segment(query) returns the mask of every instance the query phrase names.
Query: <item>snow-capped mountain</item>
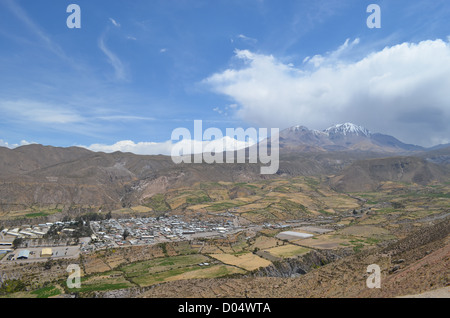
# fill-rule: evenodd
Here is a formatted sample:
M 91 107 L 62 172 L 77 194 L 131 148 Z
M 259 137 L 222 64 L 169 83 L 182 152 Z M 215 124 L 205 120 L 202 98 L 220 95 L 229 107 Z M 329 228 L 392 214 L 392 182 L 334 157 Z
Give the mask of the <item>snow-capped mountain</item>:
M 338 135 L 343 136 L 353 135 L 360 136 L 370 137 L 371 134 L 369 130 L 361 126 L 356 125 L 351 123 L 346 123 L 344 124 L 338 124 L 328 128 L 324 130 L 324 133 L 328 134 L 330 136 Z
M 322 131 L 316 130 L 311 130 L 304 126 L 299 125 L 291 127 L 280 132 L 280 147 L 287 150 L 306 151 L 316 151 L 320 152 L 329 151 L 344 151 L 348 150 L 365 151 L 382 152 L 391 153 L 396 152 L 400 153 L 405 152 L 423 150 L 423 148 L 419 146 L 405 144 L 394 137 L 377 133 L 371 133 L 367 128 L 351 123 L 346 123 L 342 124 L 337 124 Z

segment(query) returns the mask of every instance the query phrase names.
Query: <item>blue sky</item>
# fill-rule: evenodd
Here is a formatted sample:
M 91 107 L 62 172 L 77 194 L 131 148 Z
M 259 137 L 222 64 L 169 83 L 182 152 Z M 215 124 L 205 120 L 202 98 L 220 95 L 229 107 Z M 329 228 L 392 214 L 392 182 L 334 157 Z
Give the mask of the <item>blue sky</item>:
M 371 131 L 389 133 L 404 141 L 424 145 L 450 142 L 450 95 L 448 91 L 450 75 L 450 4 L 447 0 L 424 1 L 398 0 L 383 1 L 341 0 L 331 1 L 271 0 L 136 0 L 132 1 L 116 0 L 39 0 L 0 0 L 0 145 L 12 147 L 30 142 L 63 147 L 81 145 L 96 150 L 122 150 L 119 142 L 128 141 L 129 151 L 140 142 L 140 153 L 164 152 L 160 146 L 171 138 L 171 133 L 177 126 L 192 129 L 194 120 L 202 119 L 205 127 L 218 127 L 224 131 L 228 127 L 276 127 L 282 129 L 298 123 L 316 129 L 324 129 L 333 124 L 348 121 L 365 126 Z M 81 7 L 81 29 L 70 29 L 66 26 L 67 6 L 73 2 Z M 366 7 L 373 2 L 381 7 L 381 29 L 368 29 Z

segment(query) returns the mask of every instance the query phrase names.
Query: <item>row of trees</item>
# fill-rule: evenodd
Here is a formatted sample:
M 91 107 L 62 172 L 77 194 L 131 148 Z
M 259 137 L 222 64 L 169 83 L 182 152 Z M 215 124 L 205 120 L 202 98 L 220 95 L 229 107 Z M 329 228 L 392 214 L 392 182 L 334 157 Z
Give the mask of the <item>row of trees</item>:
M 112 213 L 110 212 L 104 214 L 92 212 L 75 217 L 73 220 L 70 216 L 67 215 L 63 217 L 62 222 L 69 222 L 73 221 L 77 222 L 82 221 L 100 221 L 110 219 L 112 218 Z

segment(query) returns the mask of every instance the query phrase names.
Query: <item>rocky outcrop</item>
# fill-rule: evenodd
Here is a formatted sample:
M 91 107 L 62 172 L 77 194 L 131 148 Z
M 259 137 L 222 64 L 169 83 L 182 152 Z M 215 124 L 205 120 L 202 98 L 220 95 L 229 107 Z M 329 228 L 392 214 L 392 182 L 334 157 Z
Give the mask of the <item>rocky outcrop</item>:
M 275 261 L 272 265 L 258 270 L 252 273 L 252 276 L 261 277 L 281 277 L 285 278 L 290 277 L 296 277 L 305 274 L 311 270 L 330 263 L 349 255 L 353 252 L 349 250 L 335 250 L 337 251 L 329 250 L 314 250 L 304 255 L 294 258 L 290 258 L 279 261 Z

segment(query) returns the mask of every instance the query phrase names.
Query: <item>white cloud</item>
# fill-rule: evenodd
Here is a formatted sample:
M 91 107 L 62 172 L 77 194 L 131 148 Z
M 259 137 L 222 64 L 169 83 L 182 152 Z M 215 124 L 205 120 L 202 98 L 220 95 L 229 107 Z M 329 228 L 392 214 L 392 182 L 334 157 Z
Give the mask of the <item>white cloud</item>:
M 257 43 L 257 39 L 252 38 L 247 36 L 243 34 L 240 34 L 236 37 L 239 39 L 247 43 L 251 44 L 255 44 Z
M 335 51 L 305 59 L 302 69 L 282 63 L 273 56 L 258 54 L 245 50 L 235 50 L 236 57 L 246 62 L 243 69 L 230 69 L 214 74 L 203 81 L 216 92 L 232 98 L 240 107 L 236 114 L 245 121 L 263 127 L 275 127 L 284 128 L 299 124 L 318 129 L 323 129 L 333 124 L 351 121 L 365 126 L 372 131 L 392 134 L 403 141 L 426 145 L 446 140 L 450 132 L 450 89 L 450 44 L 441 40 L 431 40 L 418 43 L 404 43 L 372 53 L 357 61 L 347 62 L 344 58 L 360 40 L 347 41 Z
M 45 33 L 41 27 L 33 21 L 24 9 L 15 1 L 10 0 L 6 0 L 1 4 L 5 4 L 8 9 L 19 19 L 25 24 L 30 31 L 36 35 L 41 42 L 45 44 L 47 48 L 58 56 L 62 59 L 68 62 L 72 63 L 71 59 L 66 55 L 59 45 L 54 42 L 47 33 Z
M 26 145 L 35 144 L 34 142 L 27 142 L 29 141 L 23 140 L 19 143 L 21 144 L 10 144 L 7 142 L 1 139 L 0 140 L 0 147 L 6 147 L 12 149 L 17 148 L 17 147 Z
M 103 116 L 95 117 L 98 119 L 108 121 L 153 121 L 156 119 L 152 117 L 148 117 L 129 115 L 106 115 L 108 116 Z
M 120 27 L 121 26 L 115 19 L 111 18 L 109 18 L 109 19 L 114 26 L 116 27 Z
M 110 153 L 118 151 L 125 152 L 129 152 L 142 155 L 171 155 L 172 148 L 176 145 L 187 145 L 186 149 L 191 148 L 194 154 L 194 149 L 198 149 L 195 145 L 202 144 L 203 149 L 214 149 L 218 152 L 225 151 L 225 150 L 232 151 L 244 148 L 256 143 L 251 139 L 247 142 L 237 140 L 226 136 L 220 139 L 211 141 L 199 141 L 188 139 L 184 139 L 174 144 L 171 140 L 164 142 L 140 142 L 136 143 L 130 140 L 120 141 L 112 145 L 98 144 L 93 144 L 89 146 L 79 146 L 93 151 Z
M 127 77 L 126 70 L 122 62 L 117 55 L 112 52 L 106 45 L 104 40 L 104 36 L 105 35 L 101 36 L 98 42 L 98 45 L 102 52 L 107 56 L 108 60 L 109 63 L 113 66 L 115 73 L 115 78 L 118 80 L 127 80 Z
M 221 114 L 222 114 L 222 110 L 218 107 L 215 107 L 213 110 L 213 111 L 218 113 Z
M 81 135 L 86 135 L 98 138 L 103 135 L 108 133 L 108 129 L 115 123 L 127 123 L 134 124 L 142 122 L 152 122 L 157 118 L 123 113 L 118 113 L 115 110 L 103 109 L 94 106 L 100 105 L 97 102 L 90 104 L 92 101 L 84 99 L 77 101 L 71 100 L 67 103 L 47 102 L 26 99 L 12 100 L 0 100 L 0 108 L 1 120 L 3 123 L 19 127 L 22 131 L 26 131 L 30 128 L 50 129 L 55 131 Z M 86 107 L 88 105 L 94 105 L 93 107 Z M 80 104 L 86 106 L 84 107 L 79 107 Z
M 63 107 L 56 105 L 30 100 L 21 99 L 23 100 L 0 100 L 0 109 L 4 117 L 8 118 L 11 120 L 16 120 L 46 124 L 65 124 L 81 122 L 85 120 L 81 115 L 67 107 Z
M 130 140 L 124 140 L 111 145 L 99 144 L 93 144 L 89 146 L 80 146 L 96 152 L 103 152 L 110 153 L 118 151 L 125 152 L 131 152 L 136 154 L 147 155 L 170 154 L 172 146 L 172 142 L 170 141 L 160 143 L 150 142 L 140 142 L 136 143 Z
M 321 66 L 325 66 L 325 64 L 328 66 L 335 64 L 343 63 L 340 60 L 346 52 L 350 51 L 353 47 L 359 44 L 360 40 L 361 39 L 357 38 L 350 43 L 350 39 L 347 39 L 336 51 L 328 52 L 323 56 L 319 54 L 312 57 L 306 57 L 303 61 L 303 63 L 308 63 L 312 65 L 317 68 Z M 288 64 L 288 66 L 293 66 L 292 64 Z

